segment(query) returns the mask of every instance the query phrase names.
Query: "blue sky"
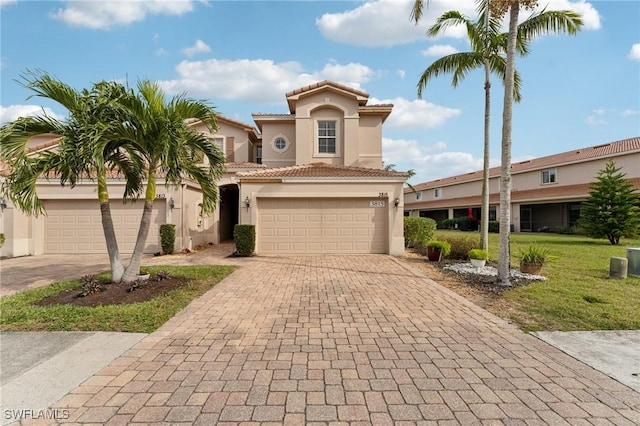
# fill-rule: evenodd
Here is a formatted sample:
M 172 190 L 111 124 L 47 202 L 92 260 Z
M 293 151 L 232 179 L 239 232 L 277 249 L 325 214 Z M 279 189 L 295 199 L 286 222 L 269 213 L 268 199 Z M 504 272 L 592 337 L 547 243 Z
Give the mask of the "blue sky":
M 482 169 L 483 71 L 475 71 L 455 90 L 448 75 L 431 82 L 420 101 L 415 92 L 420 73 L 437 58 L 447 53 L 469 49 L 462 30 L 454 30 L 435 40 L 425 37 L 426 28 L 443 12 L 454 9 L 474 18 L 474 0 L 432 0 L 422 23 L 415 27 L 409 20 L 410 0 L 352 2 L 336 1 L 104 1 L 24 1 L 0 0 L 1 51 L 0 122 L 45 110 L 63 118 L 66 113 L 62 107 L 34 98 L 14 81 L 27 69 L 42 69 L 80 90 L 100 80 L 136 81 L 139 77 L 159 81 L 168 94 L 186 92 L 191 98 L 206 99 L 227 117 L 253 124 L 251 112 L 286 113 L 285 92 L 328 78 L 369 92 L 371 103 L 394 103 L 394 111 L 383 127 L 383 159 L 400 170 L 415 169 L 414 183 Z M 640 135 L 640 1 L 553 0 L 539 3 L 549 9 L 572 9 L 582 14 L 586 25 L 578 36 L 555 35 L 541 37 L 532 43 L 532 54 L 515 62 L 523 80 L 523 101 L 515 107 L 513 126 L 513 162 Z M 492 165 L 499 165 L 503 89 L 496 80 L 492 94 Z

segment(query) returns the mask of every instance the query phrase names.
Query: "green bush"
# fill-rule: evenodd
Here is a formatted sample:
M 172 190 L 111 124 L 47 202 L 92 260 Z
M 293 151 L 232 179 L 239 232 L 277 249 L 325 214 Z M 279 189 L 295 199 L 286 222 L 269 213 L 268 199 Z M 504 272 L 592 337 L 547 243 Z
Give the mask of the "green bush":
M 171 254 L 174 252 L 175 238 L 175 224 L 160 224 L 160 231 L 161 245 L 163 254 Z
M 404 217 L 404 243 L 405 247 L 414 247 L 418 248 L 423 247 L 426 242 L 433 238 L 433 235 L 436 231 L 436 221 L 427 217 Z
M 489 221 L 488 226 L 488 232 L 493 233 L 499 233 L 499 221 Z
M 469 259 L 486 260 L 488 260 L 488 252 L 485 250 L 475 248 L 477 249 L 471 249 L 468 253 L 468 255 Z
M 455 219 L 444 219 L 442 223 L 443 228 L 448 229 L 454 229 L 456 221 Z
M 236 247 L 236 254 L 239 256 L 250 256 L 254 253 L 255 249 L 255 225 L 243 224 L 237 224 L 234 228 L 234 239 Z
M 438 249 L 441 251 L 441 257 L 448 257 L 451 251 L 451 246 L 449 242 L 442 240 L 428 240 L 425 245 L 426 247 L 430 247 Z
M 575 234 L 573 228 L 566 226 L 559 226 L 555 228 L 554 228 L 553 232 L 555 233 L 569 235 Z
M 451 252 L 448 257 L 452 259 L 465 260 L 468 258 L 468 252 L 472 249 L 480 246 L 479 237 L 477 236 L 465 234 L 460 235 L 446 236 L 439 238 L 448 242 L 451 246 Z

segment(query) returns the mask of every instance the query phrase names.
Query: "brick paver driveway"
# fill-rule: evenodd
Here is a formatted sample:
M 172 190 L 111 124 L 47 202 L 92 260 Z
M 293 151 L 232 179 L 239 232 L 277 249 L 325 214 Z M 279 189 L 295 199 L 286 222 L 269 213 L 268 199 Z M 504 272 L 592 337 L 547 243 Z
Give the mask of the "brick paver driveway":
M 56 404 L 70 409 L 71 421 L 82 423 L 132 424 L 137 423 L 233 424 L 244 422 L 284 424 L 430 424 L 618 424 L 640 424 L 640 394 L 517 329 L 410 269 L 390 256 L 334 256 L 260 257 L 244 260 L 241 268 L 132 349 Z

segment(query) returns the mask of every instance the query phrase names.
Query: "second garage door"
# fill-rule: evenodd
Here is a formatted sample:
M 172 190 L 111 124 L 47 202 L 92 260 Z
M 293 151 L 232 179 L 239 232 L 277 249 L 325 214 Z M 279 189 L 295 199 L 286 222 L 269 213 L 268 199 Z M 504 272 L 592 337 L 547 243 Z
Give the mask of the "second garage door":
M 325 199 L 265 198 L 258 200 L 258 249 L 260 254 L 315 253 L 387 253 L 388 208 L 385 200 L 375 199 Z
M 45 243 L 44 252 L 51 254 L 92 253 L 99 254 L 107 252 L 98 200 L 49 200 L 44 202 L 47 214 L 45 218 Z M 119 249 L 121 254 L 132 254 L 135 245 L 143 207 L 143 201 L 125 204 L 119 201 L 111 201 L 111 213 Z M 165 204 L 157 201 L 154 205 L 145 253 L 153 253 L 161 250 L 159 242 L 159 225 L 165 222 Z

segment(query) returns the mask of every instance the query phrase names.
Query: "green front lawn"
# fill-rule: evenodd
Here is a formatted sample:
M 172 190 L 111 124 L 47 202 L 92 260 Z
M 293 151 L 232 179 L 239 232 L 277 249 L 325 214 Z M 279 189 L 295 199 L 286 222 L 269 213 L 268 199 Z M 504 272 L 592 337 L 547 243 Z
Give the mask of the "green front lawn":
M 69 305 L 38 306 L 33 303 L 59 292 L 80 286 L 79 280 L 56 283 L 49 286 L 26 291 L 0 299 L 0 331 L 112 331 L 149 333 L 155 330 L 195 299 L 214 286 L 234 270 L 234 266 L 160 266 L 152 269 L 157 270 L 166 270 L 173 276 L 182 276 L 191 280 L 189 284 L 146 302 L 127 304 L 92 307 L 84 307 Z M 106 273 L 100 277 L 107 277 Z
M 612 246 L 605 240 L 594 240 L 583 236 L 540 233 L 518 233 L 511 236 L 512 267 L 518 269 L 519 261 L 514 255 L 532 243 L 549 248 L 558 259 L 543 266 L 542 274 L 548 277 L 548 281 L 538 282 L 508 291 L 501 297 L 511 308 L 510 319 L 525 331 L 552 330 L 595 330 L 640 329 L 640 278 L 629 277 L 625 280 L 609 279 L 609 257 L 626 257 L 626 247 L 640 247 L 640 239 L 630 240 L 624 238 L 619 246 Z M 498 234 L 490 234 L 490 260 L 498 261 L 499 241 Z M 459 236 L 461 231 L 437 231 L 436 235 L 452 232 Z

